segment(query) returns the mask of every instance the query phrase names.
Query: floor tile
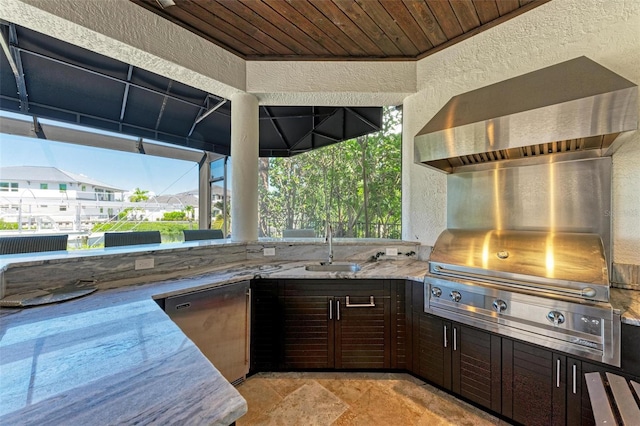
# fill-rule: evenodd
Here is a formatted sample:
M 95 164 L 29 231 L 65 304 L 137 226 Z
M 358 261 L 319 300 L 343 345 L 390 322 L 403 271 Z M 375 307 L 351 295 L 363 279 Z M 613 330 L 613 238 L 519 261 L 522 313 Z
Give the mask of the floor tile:
M 255 425 L 273 425 L 364 426 L 393 426 L 397 425 L 442 426 L 458 425 L 469 426 L 509 425 L 504 422 L 410 375 L 401 373 L 290 372 L 286 373 L 260 373 L 249 378 L 237 388 L 247 401 L 249 412 L 237 422 L 238 426 Z
M 264 413 L 270 410 L 278 404 L 283 398 L 280 394 L 259 377 L 255 377 L 247 380 L 237 387 L 238 392 L 243 396 L 248 403 L 248 412 L 236 422 L 238 426 L 245 425 L 249 425 L 262 424 L 259 420 L 264 417 Z
M 290 394 L 286 397 L 270 411 L 266 413 L 270 419 L 270 424 L 279 425 L 330 425 L 337 419 L 348 409 L 348 405 L 339 398 L 322 386 L 313 380 L 312 382 L 305 384 Z
M 316 379 L 316 381 L 343 401 L 348 404 L 354 404 L 367 391 L 374 385 L 370 380 L 354 378 L 355 379 L 347 378 L 336 378 L 332 379 Z

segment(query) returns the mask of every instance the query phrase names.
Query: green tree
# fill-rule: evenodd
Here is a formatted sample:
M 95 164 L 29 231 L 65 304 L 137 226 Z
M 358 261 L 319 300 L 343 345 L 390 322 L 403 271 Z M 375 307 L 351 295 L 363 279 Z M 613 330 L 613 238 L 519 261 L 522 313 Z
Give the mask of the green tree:
M 184 209 L 186 215 L 189 221 L 190 220 L 194 220 L 194 214 L 195 210 L 193 206 L 189 205 L 186 205 Z
M 136 187 L 133 194 L 129 197 L 129 201 L 132 202 L 138 202 L 145 201 L 149 199 L 148 195 L 149 191 L 145 190 L 141 190 L 140 188 Z
M 259 222 L 260 236 L 279 236 L 284 228 L 313 228 L 319 236 L 325 232 L 325 220 L 331 218 L 335 236 L 400 238 L 399 227 L 401 216 L 401 157 L 400 112 L 393 108 L 384 108 L 382 131 L 288 158 L 261 158 L 259 165 Z

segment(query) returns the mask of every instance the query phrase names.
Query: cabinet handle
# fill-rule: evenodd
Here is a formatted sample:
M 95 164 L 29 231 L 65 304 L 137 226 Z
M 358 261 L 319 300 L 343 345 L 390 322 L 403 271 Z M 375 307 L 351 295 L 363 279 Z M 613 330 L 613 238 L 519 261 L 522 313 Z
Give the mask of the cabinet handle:
M 575 363 L 574 363 L 572 367 L 573 376 L 572 379 L 572 388 L 573 394 L 576 394 L 577 392 L 577 367 Z
M 340 319 L 340 301 L 338 300 L 336 301 L 337 311 L 337 321 L 341 320 Z
M 369 303 L 361 304 L 354 304 L 350 303 L 350 299 L 349 296 L 346 296 L 346 301 L 345 306 L 349 308 L 354 307 L 354 308 L 361 307 L 375 307 L 374 296 L 370 296 L 370 301 Z
M 333 318 L 333 317 L 332 300 L 330 299 L 328 303 L 329 305 L 329 319 L 332 320 Z
M 444 325 L 444 347 L 446 348 L 448 347 L 447 334 L 447 327 L 448 326 Z
M 561 362 L 560 359 L 557 359 L 556 380 L 556 385 L 559 389 L 560 385 L 560 366 Z
M 457 327 L 453 327 L 453 350 L 456 351 L 457 351 Z

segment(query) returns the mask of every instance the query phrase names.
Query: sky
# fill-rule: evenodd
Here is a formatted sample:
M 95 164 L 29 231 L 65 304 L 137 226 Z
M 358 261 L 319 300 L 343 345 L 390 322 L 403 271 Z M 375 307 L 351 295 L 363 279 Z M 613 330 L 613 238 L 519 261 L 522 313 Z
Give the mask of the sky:
M 109 185 L 131 192 L 136 188 L 149 191 L 155 195 L 175 194 L 196 189 L 198 188 L 198 163 L 192 162 L 83 146 L 0 133 L 0 167 L 15 166 L 49 166 L 77 174 L 81 174 Z

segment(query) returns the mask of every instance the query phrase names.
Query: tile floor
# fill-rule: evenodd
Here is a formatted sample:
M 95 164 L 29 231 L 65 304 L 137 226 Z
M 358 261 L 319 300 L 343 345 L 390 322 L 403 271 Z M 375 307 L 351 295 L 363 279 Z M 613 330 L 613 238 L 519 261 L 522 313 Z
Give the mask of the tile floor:
M 338 425 L 382 425 L 386 426 L 407 425 L 507 425 L 509 424 L 455 398 L 407 374 L 393 373 L 341 373 L 334 372 L 314 373 L 261 373 L 250 377 L 237 388 L 248 402 L 248 413 L 236 422 L 238 426 L 251 425 Z

